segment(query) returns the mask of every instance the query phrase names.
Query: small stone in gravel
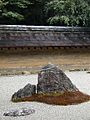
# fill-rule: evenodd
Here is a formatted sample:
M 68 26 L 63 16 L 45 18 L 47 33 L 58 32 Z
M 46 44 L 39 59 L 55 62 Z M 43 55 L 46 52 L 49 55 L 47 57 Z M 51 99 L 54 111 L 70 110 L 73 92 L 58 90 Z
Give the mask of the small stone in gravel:
M 23 116 L 29 115 L 35 113 L 35 110 L 34 109 L 26 108 L 22 108 L 20 109 L 12 110 L 3 114 L 5 116 L 10 116 L 14 117 Z

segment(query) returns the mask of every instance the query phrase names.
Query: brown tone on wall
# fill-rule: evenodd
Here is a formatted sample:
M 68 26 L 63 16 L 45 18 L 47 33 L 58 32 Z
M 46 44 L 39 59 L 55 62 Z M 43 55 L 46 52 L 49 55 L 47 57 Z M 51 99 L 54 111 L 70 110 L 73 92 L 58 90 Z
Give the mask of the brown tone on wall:
M 49 63 L 50 62 L 52 63 L 61 66 L 59 67 L 63 69 L 84 68 L 90 68 L 90 28 L 76 28 L 68 27 L 70 28 L 64 27 L 53 27 L 49 26 L 45 27 L 41 26 L 7 26 L 1 25 L 0 28 L 0 68 L 24 68 L 35 67 L 36 70 L 36 67 L 42 66 Z

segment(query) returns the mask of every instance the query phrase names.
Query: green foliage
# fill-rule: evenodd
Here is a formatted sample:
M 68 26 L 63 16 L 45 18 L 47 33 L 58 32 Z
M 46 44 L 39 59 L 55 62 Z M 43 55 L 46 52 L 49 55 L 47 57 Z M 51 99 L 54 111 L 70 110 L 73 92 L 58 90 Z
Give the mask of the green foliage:
M 22 20 L 24 19 L 23 15 L 19 14 L 20 13 L 9 11 L 11 12 L 8 12 L 2 13 L 2 16 L 15 20 L 13 19 Z
M 45 8 L 46 13 L 48 21 L 47 19 L 47 21 L 49 24 L 54 25 L 65 25 L 70 26 L 68 25 L 73 26 L 87 26 L 89 25 L 90 17 L 90 6 L 86 1 L 82 0 L 54 0 L 48 3 L 47 4 Z
M 26 11 L 31 3 L 27 0 L 2 0 L 1 3 L 2 3 L 0 9 L 1 7 L 0 19 L 1 17 L 1 23 L 10 24 L 16 24 L 25 20 Z
M 4 7 L 4 6 L 8 3 L 3 0 L 0 0 L 0 16 L 3 11 Z
M 19 24 L 36 25 L 51 25 L 74 26 L 90 26 L 90 0 L 0 0 L 0 24 Z

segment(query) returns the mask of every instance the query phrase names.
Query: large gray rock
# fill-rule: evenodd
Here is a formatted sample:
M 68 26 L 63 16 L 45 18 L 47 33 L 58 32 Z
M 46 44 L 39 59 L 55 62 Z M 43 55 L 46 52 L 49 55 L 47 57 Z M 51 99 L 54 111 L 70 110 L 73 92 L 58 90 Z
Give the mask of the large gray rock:
M 34 109 L 26 108 L 20 108 L 22 109 L 17 109 L 6 112 L 2 115 L 6 116 L 10 116 L 14 117 L 23 116 L 29 115 L 36 112 L 35 111 Z
M 41 71 L 40 71 L 38 75 L 38 79 L 37 92 L 40 93 L 56 92 L 73 91 L 77 91 L 78 89 L 74 86 L 76 85 L 73 85 L 69 78 L 65 75 L 65 73 L 56 66 L 51 64 L 46 65 L 48 66 L 43 67 Z
M 22 98 L 29 97 L 36 93 L 36 86 L 35 85 L 27 84 L 24 88 L 19 90 L 12 95 L 12 100 L 15 100 L 13 101 L 20 99 L 18 98 Z

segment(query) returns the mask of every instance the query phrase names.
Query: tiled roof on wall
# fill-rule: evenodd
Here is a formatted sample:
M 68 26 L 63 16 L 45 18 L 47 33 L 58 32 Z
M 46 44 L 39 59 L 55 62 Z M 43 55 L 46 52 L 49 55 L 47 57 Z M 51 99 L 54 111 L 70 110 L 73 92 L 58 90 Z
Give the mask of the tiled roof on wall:
M 61 47 L 62 46 L 90 46 L 90 28 L 78 27 L 65 27 L 49 26 L 30 26 L 14 25 L 1 25 L 0 28 L 0 45 L 1 49 L 3 47 L 45 47 L 49 46 L 53 47 L 53 46 L 57 47 L 57 46 Z

